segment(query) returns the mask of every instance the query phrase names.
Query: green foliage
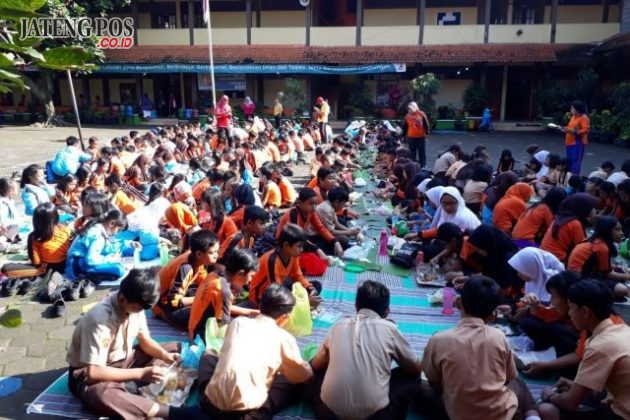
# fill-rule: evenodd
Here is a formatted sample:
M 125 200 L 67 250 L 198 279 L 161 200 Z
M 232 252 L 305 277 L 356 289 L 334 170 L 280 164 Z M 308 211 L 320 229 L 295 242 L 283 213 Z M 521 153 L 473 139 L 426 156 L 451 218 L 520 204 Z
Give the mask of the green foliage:
M 626 117 L 630 117 L 630 82 L 621 82 L 614 87 L 609 97 L 609 101 L 613 108 L 616 114 L 622 115 Z
M 423 96 L 429 97 L 436 94 L 440 91 L 442 87 L 441 83 L 433 73 L 428 73 L 418 76 L 411 81 L 411 86 L 414 91 Z
M 367 86 L 362 84 L 354 87 L 351 92 L 348 99 L 348 103 L 353 107 L 355 113 L 360 112 L 365 116 L 370 115 L 374 115 L 375 111 L 375 104 L 372 99 L 372 95 Z
M 449 105 L 441 106 L 437 108 L 437 112 L 439 120 L 440 119 L 453 119 L 455 118 L 457 113 L 455 108 L 450 103 Z
M 477 84 L 470 84 L 465 90 L 462 97 L 462 101 L 464 106 L 464 110 L 471 115 L 477 116 L 481 116 L 485 107 L 489 101 L 489 97 L 486 91 L 481 85 Z
M 287 105 L 295 107 L 296 111 L 300 114 L 307 110 L 306 99 L 306 93 L 305 89 L 300 81 L 294 78 L 285 78 L 285 89 L 278 96 L 285 99 L 287 102 L 283 104 L 287 107 Z
M 8 309 L 0 315 L 0 326 L 8 328 L 15 328 L 19 327 L 22 323 L 22 315 L 20 310 L 16 309 Z
M 552 83 L 535 92 L 534 98 L 535 102 L 542 113 L 542 115 L 549 116 L 556 116 L 564 114 L 568 108 L 568 105 L 572 99 L 573 95 L 568 86 L 560 83 Z

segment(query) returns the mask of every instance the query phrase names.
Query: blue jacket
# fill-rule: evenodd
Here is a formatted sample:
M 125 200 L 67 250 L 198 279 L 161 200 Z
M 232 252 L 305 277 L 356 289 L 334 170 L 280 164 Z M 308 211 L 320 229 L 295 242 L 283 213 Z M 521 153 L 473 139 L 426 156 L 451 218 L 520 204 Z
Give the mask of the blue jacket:
M 82 152 L 77 146 L 68 146 L 57 153 L 52 164 L 52 168 L 55 175 L 62 177 L 68 174 L 75 174 L 82 163 L 92 160 L 92 155 Z
M 54 191 L 49 185 L 40 185 L 26 184 L 21 193 L 21 198 L 25 208 L 25 215 L 32 216 L 36 207 L 40 204 L 50 202 L 50 197 L 54 196 Z

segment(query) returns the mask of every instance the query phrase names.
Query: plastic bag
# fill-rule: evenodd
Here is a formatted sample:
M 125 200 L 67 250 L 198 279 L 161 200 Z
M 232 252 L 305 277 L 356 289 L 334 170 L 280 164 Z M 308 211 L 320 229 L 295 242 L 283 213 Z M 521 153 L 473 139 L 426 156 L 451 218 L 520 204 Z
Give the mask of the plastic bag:
M 307 336 L 311 334 L 313 322 L 311 316 L 309 299 L 308 298 L 308 294 L 306 290 L 299 282 L 293 283 L 292 292 L 296 300 L 296 303 L 294 307 L 287 323 L 285 324 L 284 329 L 295 336 Z
M 346 260 L 356 260 L 369 261 L 367 257 L 370 251 L 375 245 L 375 243 L 371 241 L 367 241 L 362 244 L 353 246 L 344 251 L 342 258 Z
M 205 351 L 206 347 L 201 337 L 197 335 L 192 346 L 187 342 L 182 342 L 181 347 L 182 367 L 186 368 L 197 369 L 199 364 L 200 359 L 202 355 Z
M 206 325 L 205 334 L 205 338 L 206 348 L 214 351 L 218 354 L 221 350 L 223 345 L 228 325 L 219 326 L 216 318 L 212 317 L 207 320 Z
M 303 348 L 301 354 L 302 352 L 302 358 L 306 361 L 310 361 L 314 358 L 317 353 L 318 349 L 317 345 L 313 343 L 310 343 Z

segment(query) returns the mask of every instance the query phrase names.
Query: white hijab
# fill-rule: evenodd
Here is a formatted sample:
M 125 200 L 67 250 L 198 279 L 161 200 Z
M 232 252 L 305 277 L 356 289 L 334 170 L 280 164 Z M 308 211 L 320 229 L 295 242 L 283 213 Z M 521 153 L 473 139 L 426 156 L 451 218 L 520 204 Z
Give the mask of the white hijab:
M 445 187 L 439 186 L 437 186 L 426 191 L 425 195 L 436 207 L 436 209 L 439 208 L 441 195 Z
M 541 168 L 536 175 L 537 179 L 539 179 L 543 177 L 548 175 L 549 169 L 549 167 L 545 165 L 545 161 L 550 152 L 545 150 L 542 150 L 534 154 L 534 158 L 542 165 Z
M 549 302 L 551 298 L 545 287 L 549 278 L 558 273 L 565 270 L 565 265 L 552 254 L 546 251 L 537 248 L 529 247 L 521 250 L 508 260 L 508 263 L 518 272 L 530 278 L 530 281 L 525 282 L 525 290 L 527 294 L 534 294 L 538 297 L 540 301 Z
M 447 214 L 439 204 L 432 222 L 431 227 L 438 227 L 443 223 L 448 222 L 456 224 L 464 231 L 471 232 L 478 227 L 481 223 L 478 217 L 467 207 L 463 198 L 457 188 L 451 186 L 447 187 L 441 187 L 442 189 L 439 200 L 446 194 L 456 199 L 458 203 L 457 209 L 454 214 Z M 433 190 L 433 189 L 427 191 L 427 196 Z
M 425 178 L 417 187 L 417 188 L 420 193 L 425 194 L 427 193 L 427 186 L 432 179 L 430 178 Z

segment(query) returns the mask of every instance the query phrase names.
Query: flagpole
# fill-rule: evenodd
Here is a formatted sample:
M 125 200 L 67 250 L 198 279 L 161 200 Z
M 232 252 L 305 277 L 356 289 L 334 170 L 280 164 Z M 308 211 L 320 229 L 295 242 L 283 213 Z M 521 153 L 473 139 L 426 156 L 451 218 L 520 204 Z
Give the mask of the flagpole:
M 213 49 L 212 30 L 211 26 L 210 7 L 209 0 L 203 0 L 207 8 L 204 16 L 207 20 L 207 26 L 208 44 L 210 67 L 211 88 L 212 96 L 213 107 L 216 111 L 217 102 L 216 101 L 216 89 L 214 69 Z

